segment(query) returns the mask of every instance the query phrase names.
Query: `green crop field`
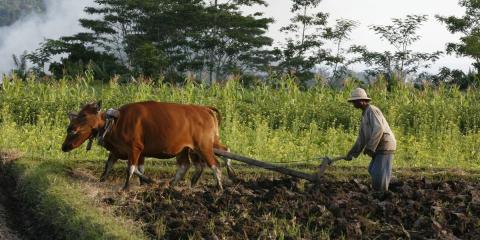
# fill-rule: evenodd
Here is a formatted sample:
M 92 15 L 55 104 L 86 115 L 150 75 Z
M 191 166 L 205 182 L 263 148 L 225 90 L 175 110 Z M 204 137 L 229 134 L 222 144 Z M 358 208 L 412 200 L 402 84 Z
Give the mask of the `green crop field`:
M 90 152 L 78 150 L 68 154 L 62 153 L 60 149 L 68 124 L 67 113 L 77 111 L 84 103 L 101 100 L 104 108 L 115 108 L 127 103 L 146 100 L 153 100 L 215 106 L 220 110 L 223 119 L 221 129 L 222 140 L 235 152 L 267 161 L 280 162 L 299 161 L 317 156 L 345 154 L 354 142 L 358 129 L 361 112 L 353 108 L 346 100 L 354 86 L 349 86 L 342 90 L 319 87 L 304 91 L 299 90 L 291 79 L 281 79 L 279 87 L 264 86 L 245 88 L 233 80 L 222 85 L 206 86 L 189 83 L 183 87 L 161 84 L 154 85 L 144 84 L 119 85 L 114 83 L 106 84 L 95 83 L 92 79 L 84 78 L 72 82 L 63 80 L 53 83 L 23 82 L 16 80 L 3 84 L 0 94 L 1 130 L 2 137 L 0 147 L 20 149 L 30 156 L 67 161 L 82 159 L 95 159 L 106 157 L 106 153 L 97 146 Z M 453 88 L 443 88 L 418 90 L 411 87 L 399 87 L 392 92 L 387 92 L 381 83 L 367 89 L 373 100 L 373 104 L 381 109 L 392 127 L 398 141 L 398 149 L 395 159 L 395 167 L 457 168 L 476 169 L 480 167 L 479 127 L 480 123 L 480 92 L 472 90 L 463 92 Z M 351 165 L 366 165 L 369 159 L 362 156 L 359 160 L 347 164 Z

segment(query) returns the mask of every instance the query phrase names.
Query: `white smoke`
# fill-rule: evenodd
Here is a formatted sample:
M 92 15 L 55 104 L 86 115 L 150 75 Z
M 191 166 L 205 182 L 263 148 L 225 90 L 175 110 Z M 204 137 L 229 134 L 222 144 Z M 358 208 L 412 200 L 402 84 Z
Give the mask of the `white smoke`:
M 45 39 L 57 39 L 62 36 L 68 36 L 85 30 L 80 26 L 79 19 L 88 16 L 84 11 L 85 6 L 93 6 L 93 0 L 44 0 L 46 6 L 46 10 L 43 14 L 33 13 L 21 19 L 9 26 L 0 28 L 0 74 L 9 73 L 14 67 L 14 63 L 12 57 L 13 54 L 19 56 L 25 51 L 32 51 L 38 48 Z

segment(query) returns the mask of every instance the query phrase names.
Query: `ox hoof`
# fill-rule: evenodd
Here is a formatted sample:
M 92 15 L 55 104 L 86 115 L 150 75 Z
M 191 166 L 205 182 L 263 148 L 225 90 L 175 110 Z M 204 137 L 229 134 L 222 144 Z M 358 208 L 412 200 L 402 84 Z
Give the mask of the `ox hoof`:
M 105 182 L 106 181 L 106 177 L 101 177 L 99 180 L 99 182 Z

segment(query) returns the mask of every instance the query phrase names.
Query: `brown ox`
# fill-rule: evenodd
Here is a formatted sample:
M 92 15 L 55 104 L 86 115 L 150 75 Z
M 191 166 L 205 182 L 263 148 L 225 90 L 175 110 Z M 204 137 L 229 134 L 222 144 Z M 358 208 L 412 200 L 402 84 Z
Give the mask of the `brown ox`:
M 124 105 L 119 110 L 119 117 L 113 124 L 111 130 L 106 133 L 103 139 L 102 144 L 110 153 L 100 180 L 104 182 L 117 159 L 128 159 L 128 169 L 124 189 L 128 189 L 130 180 L 133 174 L 139 176 L 141 183 L 153 183 L 151 179 L 144 175 L 144 157 L 151 157 L 163 159 L 176 157 L 177 163 L 177 173 L 170 183 L 175 184 L 182 179 L 190 166 L 190 158 L 197 169 L 192 177 L 191 184 L 195 185 L 202 173 L 204 165 L 208 165 L 213 171 L 219 188 L 222 189 L 221 174 L 213 149 L 217 148 L 227 150 L 227 147 L 221 144 L 219 138 L 219 126 L 220 116 L 217 109 L 210 107 L 149 101 Z M 63 152 L 67 152 L 80 146 L 88 139 L 92 139 L 105 132 L 106 114 L 100 110 L 100 102 L 84 105 L 78 114 L 69 114 L 70 122 L 67 131 L 67 135 L 62 147 Z M 234 173 L 228 160 L 227 167 L 229 175 Z

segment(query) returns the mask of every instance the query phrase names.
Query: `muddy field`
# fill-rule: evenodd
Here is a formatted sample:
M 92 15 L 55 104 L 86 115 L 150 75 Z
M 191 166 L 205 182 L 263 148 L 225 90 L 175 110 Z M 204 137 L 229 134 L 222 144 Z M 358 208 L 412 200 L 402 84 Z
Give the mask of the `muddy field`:
M 0 240 L 15 240 L 22 239 L 16 231 L 11 229 L 12 226 L 16 225 L 16 223 L 13 218 L 14 218 L 14 207 L 9 198 L 8 199 L 9 194 L 7 190 L 5 174 L 2 170 L 4 165 L 8 162 L 12 161 L 20 157 L 23 153 L 12 151 L 5 151 L 0 148 Z M 9 207 L 13 209 L 9 209 Z
M 0 240 L 17 240 L 21 239 L 17 233 L 9 227 L 13 224 L 9 221 L 10 217 L 7 210 L 3 204 L 7 202 L 6 197 L 3 193 L 4 192 L 0 190 Z
M 391 184 L 391 191 L 387 193 L 372 193 L 367 180 L 333 181 L 315 185 L 289 178 L 278 177 L 262 177 L 252 180 L 239 180 L 227 187 L 224 192 L 218 192 L 212 184 L 202 184 L 192 189 L 185 185 L 173 188 L 147 187 L 138 187 L 127 193 L 118 193 L 103 197 L 103 203 L 116 209 L 116 214 L 126 216 L 142 224 L 143 228 L 152 238 L 173 239 L 185 238 L 228 239 L 312 239 L 316 238 L 379 239 L 478 239 L 480 235 L 480 183 L 461 180 L 440 182 L 409 178 L 397 180 Z

